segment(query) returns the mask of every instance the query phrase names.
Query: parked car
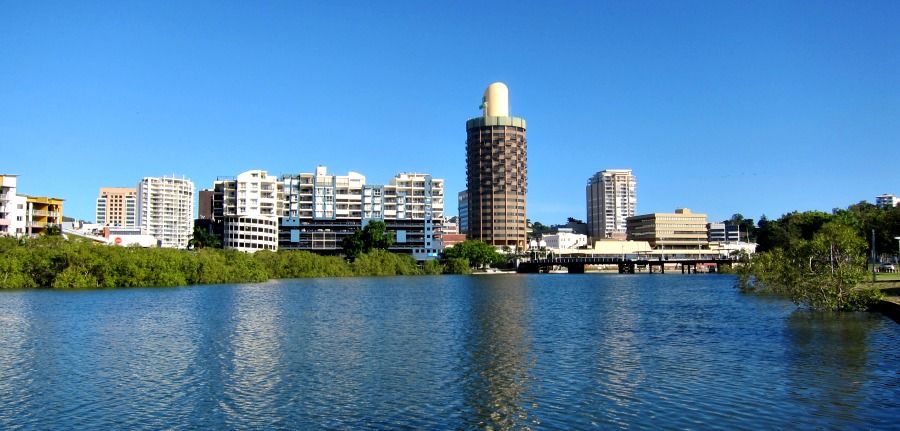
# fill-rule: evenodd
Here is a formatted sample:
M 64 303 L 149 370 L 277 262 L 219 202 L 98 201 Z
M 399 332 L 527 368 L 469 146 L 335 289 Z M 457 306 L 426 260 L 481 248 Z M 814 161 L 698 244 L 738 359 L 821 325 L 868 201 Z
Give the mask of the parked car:
M 892 263 L 884 263 L 880 265 L 879 270 L 881 272 L 895 272 L 896 270 L 896 265 Z

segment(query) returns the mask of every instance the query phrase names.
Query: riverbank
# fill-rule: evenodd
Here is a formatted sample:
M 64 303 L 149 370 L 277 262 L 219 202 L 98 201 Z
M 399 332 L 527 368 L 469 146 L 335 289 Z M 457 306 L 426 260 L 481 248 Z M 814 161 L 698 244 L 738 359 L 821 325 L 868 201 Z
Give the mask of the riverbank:
M 193 285 L 258 282 L 275 279 L 325 277 L 424 275 L 447 273 L 467 269 L 467 262 L 451 262 L 445 265 L 437 261 L 429 261 L 420 266 L 409 256 L 377 250 L 358 256 L 352 263 L 339 256 L 325 256 L 303 251 L 262 251 L 252 254 L 220 249 L 183 250 L 151 248 L 114 247 L 64 239 L 58 236 L 48 236 L 35 239 L 21 240 L 0 237 L 0 288 L 54 288 L 63 289 L 141 287 L 165 287 Z
M 877 311 L 889 317 L 896 322 L 900 324 L 900 280 L 878 280 L 880 281 L 864 283 L 864 288 L 873 288 L 878 289 L 885 295 L 872 307 L 872 311 Z

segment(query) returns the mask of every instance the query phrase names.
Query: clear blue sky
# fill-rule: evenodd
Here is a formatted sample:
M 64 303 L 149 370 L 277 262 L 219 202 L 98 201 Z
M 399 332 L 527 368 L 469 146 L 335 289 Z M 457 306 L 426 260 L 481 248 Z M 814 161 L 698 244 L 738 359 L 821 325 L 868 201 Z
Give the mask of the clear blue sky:
M 791 210 L 830 209 L 900 191 L 900 1 L 515 2 L 187 2 L 41 2 L 0 0 L 0 172 L 18 174 L 21 193 L 65 197 L 67 215 L 92 220 L 99 187 L 134 186 L 142 176 L 186 175 L 200 188 L 210 187 L 215 177 L 261 168 L 274 174 L 308 172 L 320 164 L 337 173 L 360 172 L 371 182 L 383 183 L 400 171 L 427 172 L 446 179 L 449 215 L 456 214 L 456 193 L 465 187 L 465 119 L 479 115 L 480 98 L 488 83 L 501 80 L 509 85 L 512 114 L 529 120 L 529 218 L 548 224 L 585 216 L 584 185 L 592 173 L 607 168 L 632 168 L 638 178 L 638 213 L 666 211 L 685 206 L 719 220 L 739 211 L 748 217 L 776 217 Z

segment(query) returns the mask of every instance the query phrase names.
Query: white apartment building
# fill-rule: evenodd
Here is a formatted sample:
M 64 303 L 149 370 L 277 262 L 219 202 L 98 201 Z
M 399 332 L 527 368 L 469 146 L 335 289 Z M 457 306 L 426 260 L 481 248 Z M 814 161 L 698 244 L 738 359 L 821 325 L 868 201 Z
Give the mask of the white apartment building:
M 11 236 L 18 237 L 26 234 L 26 224 L 27 196 L 17 194 L 17 175 L 0 174 L 0 236 Z
M 123 227 L 132 228 L 137 226 L 137 188 L 119 188 L 105 187 L 100 189 L 99 196 L 96 202 L 96 222 L 102 226 L 113 227 Z
M 588 246 L 588 238 L 586 235 L 574 233 L 573 229 L 567 228 L 560 228 L 555 234 L 546 234 L 541 236 L 542 241 L 545 242 L 547 248 L 555 250 L 574 249 Z
M 413 256 L 417 260 L 435 259 L 444 248 L 439 239 L 444 216 L 444 179 L 435 179 L 425 173 L 402 173 L 396 175 L 384 189 L 384 218 L 389 228 L 395 232 L 395 246 L 403 248 L 411 247 Z
M 394 235 L 394 245 L 391 250 L 411 253 L 418 261 L 436 257 L 442 248 L 439 238 L 434 237 L 442 222 L 444 206 L 443 180 L 432 178 L 429 174 L 411 173 L 397 174 L 388 185 L 367 185 L 365 176 L 352 171 L 346 175 L 330 175 L 325 166 L 319 166 L 314 173 L 306 173 L 282 176 L 282 186 L 284 202 L 279 243 L 279 248 L 329 252 L 340 252 L 342 239 L 363 227 L 371 220 L 383 220 Z
M 900 202 L 900 197 L 892 194 L 883 194 L 876 197 L 876 205 L 880 208 L 892 208 L 897 206 Z
M 192 181 L 184 177 L 179 178 L 174 176 L 168 177 L 144 177 L 138 185 L 138 225 L 142 232 L 153 236 L 160 241 L 161 247 L 178 248 L 186 248 L 193 234 L 194 185 Z
M 589 236 L 594 240 L 607 239 L 622 239 L 626 238 L 627 218 L 635 215 L 637 198 L 636 197 L 636 180 L 630 169 L 608 169 L 597 173 L 589 179 L 586 188 L 587 223 Z
M 278 220 L 282 213 L 283 204 L 282 185 L 278 177 L 271 175 L 262 170 L 250 170 L 239 175 L 233 180 L 217 180 L 214 185 L 213 214 L 223 222 L 223 247 L 252 253 L 261 250 L 278 250 Z

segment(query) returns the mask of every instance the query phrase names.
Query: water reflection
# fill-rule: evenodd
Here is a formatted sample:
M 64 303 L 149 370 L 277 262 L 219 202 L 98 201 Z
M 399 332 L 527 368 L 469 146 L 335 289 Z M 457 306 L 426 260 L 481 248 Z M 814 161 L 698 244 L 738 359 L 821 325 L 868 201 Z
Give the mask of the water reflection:
M 285 375 L 281 361 L 285 349 L 281 342 L 283 327 L 281 320 L 282 310 L 280 298 L 285 289 L 273 289 L 271 284 L 246 286 L 234 290 L 228 310 L 229 335 L 224 351 L 228 354 L 219 358 L 224 383 L 223 387 L 224 393 L 219 405 L 225 416 L 226 422 L 231 428 L 245 423 L 255 427 L 273 426 L 281 422 L 279 387 Z
M 811 413 L 810 420 L 829 418 L 822 424 L 831 423 L 835 420 L 857 423 L 856 409 L 865 402 L 866 396 L 861 392 L 868 379 L 868 334 L 884 323 L 882 318 L 865 313 L 821 313 L 797 311 L 788 317 L 786 330 L 788 343 L 786 354 L 787 364 L 786 375 L 789 382 L 790 396 Z
M 725 277 L 544 275 L 529 276 L 379 278 L 300 280 L 232 286 L 75 292 L 0 292 L 0 429 L 599 429 L 614 428 L 663 429 L 756 428 L 893 429 L 900 414 L 899 326 L 876 314 L 822 315 L 792 312 L 795 307 L 736 294 Z
M 595 412 L 594 421 L 606 421 L 618 425 L 633 423 L 636 413 L 641 410 L 635 406 L 642 403 L 636 393 L 646 381 L 645 365 L 638 336 L 642 328 L 642 316 L 639 307 L 638 292 L 632 278 L 620 278 L 615 294 L 604 293 L 600 298 L 604 303 L 593 303 L 595 312 L 591 313 L 595 320 L 594 324 L 598 329 L 600 343 L 595 354 L 594 374 L 593 378 L 598 385 L 594 392 L 604 401 L 605 411 Z
M 465 404 L 474 416 L 464 418 L 469 427 L 496 429 L 517 429 L 541 422 L 530 413 L 538 407 L 529 393 L 532 378 L 528 371 L 535 365 L 529 348 L 532 336 L 529 326 L 530 306 L 529 289 L 523 289 L 517 277 L 480 277 L 474 287 L 469 290 L 471 311 L 466 342 L 466 352 L 468 361 L 463 378 Z
M 35 382 L 30 370 L 38 359 L 35 355 L 34 336 L 37 332 L 31 323 L 31 302 L 29 296 L 20 292 L 9 293 L 6 300 L 0 303 L 0 395 L 0 429 L 10 429 L 16 426 L 27 426 L 31 406 L 29 393 Z

